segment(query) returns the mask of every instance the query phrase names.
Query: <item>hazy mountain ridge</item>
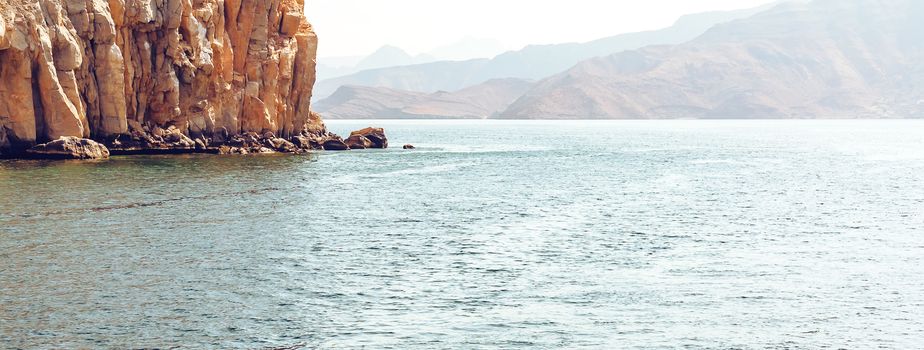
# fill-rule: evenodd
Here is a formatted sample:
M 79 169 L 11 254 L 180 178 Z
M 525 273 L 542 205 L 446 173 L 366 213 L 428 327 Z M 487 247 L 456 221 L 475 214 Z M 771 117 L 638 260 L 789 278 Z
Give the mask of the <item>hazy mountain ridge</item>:
M 400 47 L 389 45 L 382 46 L 371 54 L 364 56 L 318 57 L 318 81 L 326 80 L 354 74 L 362 71 L 393 67 L 409 66 L 441 61 L 462 61 L 476 59 L 484 59 L 495 56 L 506 51 L 502 43 L 493 39 L 466 37 L 452 43 L 438 47 L 423 53 L 412 55 Z
M 475 119 L 491 117 L 504 110 L 531 87 L 532 83 L 524 79 L 495 79 L 464 89 L 453 92 L 442 91 L 431 94 L 393 89 L 356 86 L 344 86 L 328 98 L 318 102 L 313 106 L 329 119 L 347 118 L 352 119 L 397 118 L 420 119 L 424 118 Z
M 910 0 L 859 0 L 850 2 L 821 0 L 810 3 L 787 3 L 749 18 L 716 26 L 691 42 L 675 46 L 650 47 L 585 61 L 563 73 L 541 81 L 529 92 L 501 114 L 503 118 L 715 118 L 738 117 L 788 118 L 808 117 L 924 117 L 924 102 L 921 88 L 924 78 L 920 63 L 924 56 L 924 3 Z
M 627 50 L 636 49 L 650 45 L 677 44 L 692 40 L 717 24 L 751 16 L 770 7 L 770 5 L 735 11 L 719 11 L 688 15 L 681 18 L 672 26 L 661 30 L 622 34 L 585 43 L 572 43 L 528 46 L 522 50 L 503 53 L 492 59 L 475 59 L 463 61 L 440 61 L 422 64 L 366 70 L 353 74 L 336 78 L 320 80 L 316 86 L 316 99 L 325 98 L 342 86 L 353 85 L 390 88 L 410 91 L 429 92 L 442 90 L 453 91 L 494 79 L 503 78 L 541 79 L 568 69 L 583 60 Z
M 477 71 L 489 61 L 488 59 L 475 59 L 466 61 L 441 61 L 429 63 L 367 70 L 346 76 L 327 80 L 316 85 L 316 89 L 322 87 L 319 93 L 315 94 L 315 99 L 321 99 L 329 96 L 339 88 L 345 86 L 357 86 L 380 87 L 401 90 L 421 92 L 450 91 L 474 85 L 471 78 Z
M 437 57 L 426 54 L 422 54 L 413 56 L 397 46 L 385 45 L 367 56 L 355 57 L 330 57 L 327 63 L 325 58 L 319 58 L 318 73 L 319 80 L 328 79 L 353 74 L 359 71 L 389 67 L 410 65 L 427 63 L 440 60 Z

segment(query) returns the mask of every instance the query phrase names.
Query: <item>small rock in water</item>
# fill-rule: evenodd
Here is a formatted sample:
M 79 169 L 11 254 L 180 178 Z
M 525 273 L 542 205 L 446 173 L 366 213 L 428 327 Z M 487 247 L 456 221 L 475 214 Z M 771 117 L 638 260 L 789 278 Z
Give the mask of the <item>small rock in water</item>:
M 409 144 L 405 144 L 403 147 L 403 149 L 408 150 L 412 150 L 417 148 L 413 145 Z
M 356 138 L 360 142 L 362 137 L 369 141 L 370 145 L 364 148 L 371 148 L 384 149 L 388 148 L 388 141 L 383 128 L 377 128 L 369 127 L 364 129 L 353 131 L 348 139 L 348 140 Z
M 334 138 L 326 141 L 323 144 L 323 149 L 330 151 L 345 151 L 350 149 L 347 144 L 338 138 Z
M 26 151 L 26 153 L 29 157 L 43 159 L 104 159 L 109 158 L 110 152 L 107 147 L 92 140 L 75 137 L 62 137 L 58 139 L 44 144 L 37 145 Z
M 344 141 L 350 149 L 365 149 L 374 147 L 372 141 L 361 135 L 355 134 L 352 135 Z

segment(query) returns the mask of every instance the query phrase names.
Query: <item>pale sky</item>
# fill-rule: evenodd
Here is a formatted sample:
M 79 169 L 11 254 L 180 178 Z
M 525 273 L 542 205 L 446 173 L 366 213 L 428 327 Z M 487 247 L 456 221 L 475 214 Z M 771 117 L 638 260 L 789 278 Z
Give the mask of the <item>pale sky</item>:
M 771 2 L 771 0 L 306 0 L 306 12 L 320 38 L 319 55 L 323 57 L 365 55 L 386 44 L 398 46 L 413 54 L 422 53 L 467 37 L 496 39 L 513 50 L 529 44 L 544 44 L 588 41 L 622 33 L 663 28 L 670 25 L 681 15 L 706 11 L 750 8 Z

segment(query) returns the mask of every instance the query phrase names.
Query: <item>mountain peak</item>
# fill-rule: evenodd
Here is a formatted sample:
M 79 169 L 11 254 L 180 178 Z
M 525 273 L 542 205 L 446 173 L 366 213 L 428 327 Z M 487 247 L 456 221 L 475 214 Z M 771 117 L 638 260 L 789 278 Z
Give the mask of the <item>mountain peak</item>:
M 413 63 L 413 57 L 402 49 L 395 46 L 385 45 L 375 51 L 375 52 L 361 60 L 356 66 L 359 70 L 380 68 L 384 67 L 408 65 Z

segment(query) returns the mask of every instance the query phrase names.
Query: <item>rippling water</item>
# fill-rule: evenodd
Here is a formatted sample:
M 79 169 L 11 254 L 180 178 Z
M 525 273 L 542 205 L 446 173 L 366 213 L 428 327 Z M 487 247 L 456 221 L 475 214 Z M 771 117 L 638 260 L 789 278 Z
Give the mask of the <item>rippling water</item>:
M 924 339 L 924 121 L 705 121 L 611 122 L 383 121 L 371 123 L 386 127 L 394 146 L 415 142 L 419 149 L 316 154 L 312 156 L 248 156 L 127 157 L 101 162 L 0 161 L 0 348 L 124 348 L 128 347 L 257 348 L 305 344 L 310 348 L 742 348 L 746 349 L 859 348 L 920 348 Z M 338 133 L 365 126 L 371 122 L 330 122 Z

